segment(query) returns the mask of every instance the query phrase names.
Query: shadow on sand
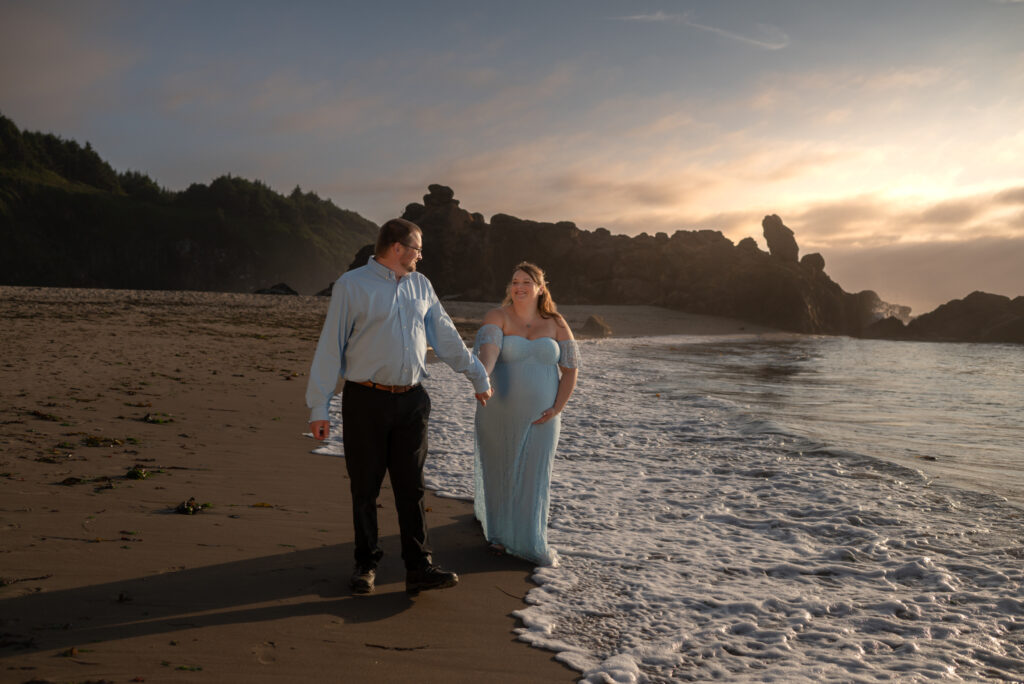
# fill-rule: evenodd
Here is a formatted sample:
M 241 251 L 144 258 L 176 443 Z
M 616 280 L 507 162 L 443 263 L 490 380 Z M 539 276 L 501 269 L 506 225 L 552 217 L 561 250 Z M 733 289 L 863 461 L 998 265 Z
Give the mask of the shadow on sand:
M 0 599 L 0 658 L 30 649 L 63 649 L 73 646 L 219 625 L 251 623 L 314 615 L 332 615 L 348 623 L 372 622 L 389 618 L 415 605 L 415 600 L 404 593 L 404 570 L 397 553 L 386 556 L 378 570 L 378 586 L 387 588 L 370 595 L 352 596 L 347 583 L 352 566 L 353 544 L 345 543 L 87 586 Z M 435 556 L 462 575 L 522 568 L 526 574 L 532 566 L 518 559 L 489 555 L 481 542 L 468 549 L 463 541 L 468 519 L 431 531 Z M 396 534 L 381 540 L 386 551 L 400 547 Z

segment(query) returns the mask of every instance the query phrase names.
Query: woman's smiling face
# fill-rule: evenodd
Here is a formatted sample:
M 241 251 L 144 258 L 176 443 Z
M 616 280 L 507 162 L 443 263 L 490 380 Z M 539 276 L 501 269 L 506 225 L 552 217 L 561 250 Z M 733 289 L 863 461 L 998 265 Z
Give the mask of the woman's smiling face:
M 536 282 L 525 271 L 517 270 L 514 273 L 509 286 L 509 293 L 514 301 L 534 301 L 539 297 L 540 289 Z

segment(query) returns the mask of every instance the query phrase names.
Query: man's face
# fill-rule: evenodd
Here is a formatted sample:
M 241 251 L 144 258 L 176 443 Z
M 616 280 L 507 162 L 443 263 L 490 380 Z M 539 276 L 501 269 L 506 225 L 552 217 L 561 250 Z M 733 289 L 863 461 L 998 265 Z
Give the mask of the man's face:
M 422 235 L 414 230 L 400 245 L 402 250 L 400 257 L 400 262 L 407 272 L 411 273 L 416 271 L 416 265 L 422 257 Z

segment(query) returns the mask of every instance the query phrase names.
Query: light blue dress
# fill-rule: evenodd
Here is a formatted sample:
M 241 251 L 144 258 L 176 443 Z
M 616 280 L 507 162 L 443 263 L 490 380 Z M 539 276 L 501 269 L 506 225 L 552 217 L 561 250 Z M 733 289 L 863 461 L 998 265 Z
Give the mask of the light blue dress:
M 560 414 L 540 426 L 532 423 L 555 402 L 560 375 L 557 367 L 578 368 L 579 352 L 574 339 L 560 342 L 548 337 L 531 340 L 520 336 L 504 335 L 498 325 L 486 324 L 478 332 L 474 351 L 479 354 L 482 344 L 495 344 L 501 350 L 491 376 L 494 394 L 485 407 L 477 405 L 475 420 L 475 512 L 488 542 L 502 544 L 507 552 L 542 565 L 556 565 L 556 554 L 547 545 L 547 525 L 552 464 L 560 433 Z

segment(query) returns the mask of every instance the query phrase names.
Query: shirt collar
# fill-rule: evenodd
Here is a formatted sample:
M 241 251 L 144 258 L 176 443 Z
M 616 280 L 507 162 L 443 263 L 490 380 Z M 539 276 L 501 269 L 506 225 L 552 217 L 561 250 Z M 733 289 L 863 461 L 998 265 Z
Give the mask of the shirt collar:
M 370 256 L 367 265 L 370 269 L 373 272 L 380 277 L 384 278 L 384 279 L 393 281 L 397 280 L 395 273 L 389 268 L 377 262 L 374 256 Z

